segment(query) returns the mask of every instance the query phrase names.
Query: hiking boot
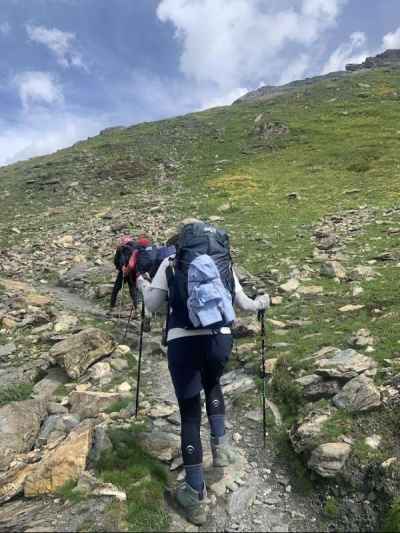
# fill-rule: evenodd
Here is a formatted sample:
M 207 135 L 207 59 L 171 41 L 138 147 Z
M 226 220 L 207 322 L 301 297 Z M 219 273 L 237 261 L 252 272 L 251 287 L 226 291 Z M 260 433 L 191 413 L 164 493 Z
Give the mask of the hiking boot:
M 226 467 L 239 461 L 239 456 L 233 447 L 228 443 L 227 435 L 223 435 L 225 436 L 218 438 L 212 436 L 210 441 L 211 445 L 211 449 L 213 458 L 213 467 Z
M 176 495 L 176 500 L 184 512 L 186 519 L 193 524 L 199 526 L 203 525 L 206 521 L 207 517 L 207 511 L 205 501 L 207 494 L 206 489 L 204 484 L 202 496 L 186 482 L 185 482 L 177 488 Z

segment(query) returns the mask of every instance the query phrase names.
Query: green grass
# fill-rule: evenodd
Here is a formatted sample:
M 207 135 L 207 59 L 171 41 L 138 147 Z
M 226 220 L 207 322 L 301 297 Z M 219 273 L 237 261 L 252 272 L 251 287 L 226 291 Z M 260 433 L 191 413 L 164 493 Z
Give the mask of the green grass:
M 383 531 L 385 533 L 400 533 L 400 498 L 396 498 L 393 503 L 389 511 L 388 512 L 384 522 Z
M 296 417 L 302 405 L 305 403 L 301 393 L 301 387 L 293 381 L 293 376 L 289 370 L 289 363 L 287 358 L 280 358 L 276 366 L 272 381 L 271 390 L 273 399 L 278 402 L 283 417 L 288 426 Z
M 343 435 L 347 435 L 351 434 L 352 428 L 352 416 L 347 411 L 343 410 L 338 410 L 334 415 L 323 424 L 320 435 L 319 435 L 318 439 L 321 444 L 329 442 L 336 442 L 339 437 Z
M 110 482 L 127 492 L 127 498 L 129 531 L 166 531 L 168 527 L 168 517 L 164 503 L 164 492 L 167 482 L 167 474 L 165 468 L 142 450 L 135 442 L 135 430 L 118 429 L 109 433 L 113 445 L 113 449 L 105 452 L 96 466 L 97 474 L 106 482 Z
M 33 385 L 29 384 L 20 384 L 16 385 L 4 386 L 0 387 L 0 407 L 9 403 L 17 401 L 21 401 L 26 400 L 30 398 L 33 390 Z
M 56 494 L 64 499 L 69 501 L 75 504 L 82 501 L 87 497 L 79 491 L 74 490 L 77 484 L 77 480 L 69 480 L 61 487 L 57 489 Z
M 326 500 L 323 508 L 323 512 L 327 518 L 333 519 L 337 518 L 339 510 L 338 508 L 338 504 L 335 498 L 331 497 Z
M 104 412 L 109 413 L 118 412 L 129 407 L 132 403 L 132 399 L 126 398 L 127 399 L 122 399 L 115 402 L 107 408 L 106 408 Z

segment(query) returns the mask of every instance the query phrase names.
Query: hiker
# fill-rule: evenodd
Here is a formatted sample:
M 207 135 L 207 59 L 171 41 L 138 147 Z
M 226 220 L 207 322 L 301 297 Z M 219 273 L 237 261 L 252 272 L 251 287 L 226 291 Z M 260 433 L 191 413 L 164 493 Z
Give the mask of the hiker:
M 176 256 L 171 256 L 163 261 L 151 283 L 142 276 L 138 276 L 138 287 L 143 294 L 145 306 L 151 313 L 167 307 L 167 340 L 169 368 L 179 407 L 181 419 L 181 438 L 182 454 L 186 475 L 184 483 L 178 487 L 176 497 L 188 520 L 197 525 L 202 525 L 206 520 L 205 498 L 206 488 L 204 483 L 202 446 L 200 437 L 201 415 L 201 388 L 205 391 L 206 409 L 211 431 L 211 448 L 214 467 L 224 467 L 235 462 L 237 456 L 225 433 L 225 410 L 223 393 L 220 380 L 231 353 L 233 341 L 230 326 L 234 319 L 233 303 L 244 311 L 258 312 L 269 308 L 269 295 L 258 296 L 254 301 L 246 296 L 238 279 L 232 268 L 228 238 L 225 233 L 195 219 L 185 219 L 178 227 L 176 235 L 169 241 L 176 245 Z
M 110 306 L 111 310 L 115 307 L 118 295 L 118 294 L 123 287 L 125 282 L 127 281 L 132 301 L 136 302 L 136 277 L 134 274 L 136 263 L 136 255 L 135 253 L 139 246 L 149 246 L 151 242 L 147 239 L 142 237 L 136 242 L 133 237 L 127 235 L 120 238 L 119 244 L 115 253 L 114 260 L 114 264 L 118 272 L 113 288 L 111 296 Z
M 130 236 L 123 236 L 120 240 L 114 258 L 114 263 L 118 272 L 112 292 L 110 304 L 111 310 L 115 307 L 118 294 L 123 287 L 124 283 L 128 283 L 130 295 L 133 302 L 136 306 L 137 302 L 136 279 L 139 274 L 147 274 L 152 279 L 162 261 L 167 257 L 176 252 L 174 247 L 152 245 L 149 239 L 142 236 L 136 241 Z

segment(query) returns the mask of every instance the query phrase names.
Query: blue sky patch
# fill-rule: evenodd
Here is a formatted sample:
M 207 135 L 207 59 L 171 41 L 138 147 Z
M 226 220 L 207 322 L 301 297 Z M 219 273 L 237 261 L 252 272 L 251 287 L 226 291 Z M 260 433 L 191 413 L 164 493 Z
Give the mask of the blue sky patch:
M 264 84 L 279 84 L 325 72 L 343 69 L 346 63 L 358 62 L 387 48 L 400 48 L 400 3 L 396 0 L 251 0 L 31 0 L 2 0 L 0 21 L 0 165 L 50 152 L 96 134 L 103 128 L 114 125 L 129 125 L 230 103 L 243 94 Z

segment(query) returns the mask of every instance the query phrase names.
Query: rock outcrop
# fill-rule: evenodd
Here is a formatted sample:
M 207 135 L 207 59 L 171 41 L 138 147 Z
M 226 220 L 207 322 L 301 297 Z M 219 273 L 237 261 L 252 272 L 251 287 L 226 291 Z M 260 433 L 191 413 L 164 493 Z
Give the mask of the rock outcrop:
M 12 403 L 0 408 L 0 471 L 7 469 L 15 455 L 21 453 L 30 451 L 34 444 L 39 433 L 41 424 L 47 414 L 46 402 L 42 400 L 27 400 Z
M 346 71 L 351 72 L 367 69 L 379 68 L 381 67 L 400 68 L 400 49 L 389 49 L 384 52 L 373 57 L 367 57 L 363 63 L 359 64 L 350 64 L 346 65 Z
M 111 352 L 113 348 L 113 340 L 101 330 L 94 328 L 89 328 L 71 336 L 56 344 L 51 348 L 50 353 L 65 370 L 72 379 L 78 379 L 91 365 Z
M 349 381 L 337 395 L 333 397 L 333 402 L 336 407 L 347 410 L 351 412 L 364 412 L 379 407 L 381 404 L 381 396 L 379 391 L 372 380 L 364 375 L 361 375 Z
M 333 478 L 342 470 L 351 452 L 351 445 L 344 443 L 338 442 L 336 443 L 329 443 L 323 444 L 314 449 L 308 462 L 308 466 L 322 477 L 327 478 Z
M 27 476 L 24 486 L 24 495 L 27 497 L 34 497 L 40 495 L 53 493 L 68 481 L 78 479 L 85 469 L 88 456 L 91 448 L 93 428 L 91 423 L 84 422 L 71 431 L 70 435 L 59 445 L 53 450 L 47 451 L 41 461 L 36 466 L 31 474 Z

